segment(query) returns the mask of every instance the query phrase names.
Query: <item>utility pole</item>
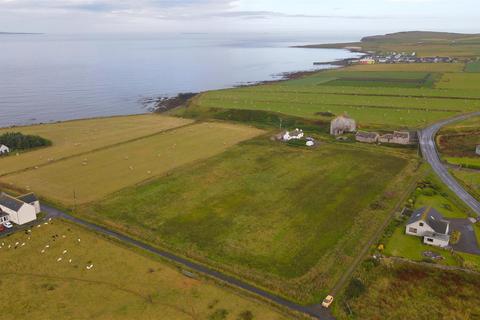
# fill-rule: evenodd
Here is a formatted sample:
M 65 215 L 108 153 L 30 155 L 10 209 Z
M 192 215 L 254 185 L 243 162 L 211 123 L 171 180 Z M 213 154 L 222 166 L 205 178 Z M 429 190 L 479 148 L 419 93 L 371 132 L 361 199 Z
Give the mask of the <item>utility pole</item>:
M 73 192 L 74 206 L 74 212 L 76 212 L 76 192 L 74 187 Z

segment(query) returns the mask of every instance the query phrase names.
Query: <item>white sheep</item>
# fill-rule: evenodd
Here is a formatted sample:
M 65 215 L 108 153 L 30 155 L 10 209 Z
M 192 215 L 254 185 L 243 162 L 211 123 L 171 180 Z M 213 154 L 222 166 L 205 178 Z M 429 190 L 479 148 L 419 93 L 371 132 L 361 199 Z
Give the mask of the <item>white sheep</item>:
M 86 266 L 86 269 L 89 270 L 93 268 L 93 264 L 92 264 L 88 266 Z
M 19 242 L 17 242 L 16 241 L 15 246 L 18 246 Z
M 24 242 L 21 244 L 22 248 L 25 244 L 25 242 Z
M 45 249 L 42 249 L 41 252 L 42 254 L 45 253 Z
M 69 263 L 73 262 L 72 261 L 72 259 L 69 259 Z
M 64 235 L 62 235 L 62 238 L 66 238 L 66 236 Z
M 76 240 L 79 242 L 81 242 L 81 239 L 79 238 Z
M 57 260 L 57 262 L 60 262 L 62 259 L 62 257 L 59 257 Z
M 65 255 L 67 252 L 67 250 L 65 250 L 61 253 Z
M 49 248 L 50 246 L 48 244 L 44 247 L 46 248 Z

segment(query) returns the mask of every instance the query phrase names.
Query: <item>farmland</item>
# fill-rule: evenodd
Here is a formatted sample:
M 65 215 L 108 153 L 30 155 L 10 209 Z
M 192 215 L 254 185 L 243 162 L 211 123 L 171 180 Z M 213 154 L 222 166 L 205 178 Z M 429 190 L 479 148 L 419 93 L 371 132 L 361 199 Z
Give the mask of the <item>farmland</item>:
M 472 99 L 451 98 L 445 97 L 448 93 L 432 89 L 379 88 L 361 87 L 347 87 L 320 85 L 316 85 L 317 81 L 323 81 L 314 77 L 294 81 L 279 85 L 269 85 L 208 92 L 203 94 L 192 102 L 192 107 L 202 108 L 260 110 L 307 118 L 329 120 L 320 113 L 329 112 L 337 115 L 346 113 L 357 120 L 363 127 L 404 128 L 418 128 L 441 119 L 448 118 L 460 113 L 476 110 L 480 105 L 480 100 L 476 97 Z M 309 81 L 310 84 L 299 84 L 295 81 Z M 462 92 L 454 92 L 462 97 Z
M 33 229 L 31 234 L 20 233 L 1 239 L 0 260 L 2 271 L 1 290 L 16 298 L 7 300 L 8 312 L 2 313 L 2 319 L 9 320 L 24 318 L 39 319 L 158 319 L 159 314 L 164 320 L 199 319 L 284 319 L 288 318 L 270 307 L 226 288 L 220 288 L 212 282 L 201 278 L 195 279 L 186 277 L 174 266 L 153 258 L 79 227 L 59 220 L 54 220 L 49 224 Z M 220 314 L 226 315 L 222 318 L 214 318 Z M 91 270 L 85 268 L 93 263 Z M 249 314 L 254 318 L 243 318 Z M 15 249 L 15 242 L 19 243 Z
M 176 167 L 212 156 L 222 152 L 232 145 L 262 133 L 262 131 L 254 128 L 223 123 L 201 123 L 163 132 L 132 141 L 115 145 L 103 149 L 62 160 L 34 169 L 20 172 L 2 177 L 1 181 L 5 184 L 26 190 L 34 190 L 37 194 L 65 205 L 80 204 L 100 199 L 108 194 L 126 187 L 163 174 Z
M 82 208 L 79 212 L 98 222 L 121 230 L 151 243 L 156 244 L 221 269 L 229 271 L 294 300 L 306 303 L 315 302 L 335 283 L 358 253 L 359 248 L 369 239 L 389 214 L 397 200 L 397 187 L 406 183 L 413 173 L 406 160 L 380 148 L 356 147 L 337 145 L 322 145 L 315 150 L 288 146 L 263 139 L 254 139 L 238 145 L 215 157 L 194 165 L 177 169 L 169 175 L 134 188 L 128 188 L 98 203 Z M 372 213 L 378 218 L 372 222 Z
M 471 274 L 455 271 L 447 271 L 404 263 L 393 262 L 385 258 L 380 264 L 370 261 L 365 262 L 363 266 L 350 286 L 350 292 L 346 294 L 348 307 L 336 305 L 336 313 L 339 319 L 415 319 L 422 320 L 433 319 L 452 320 L 477 319 L 480 315 L 480 299 L 477 293 L 480 282 L 480 277 L 475 274 Z M 352 312 L 354 316 L 347 316 Z
M 480 90 L 480 73 L 445 73 L 435 87 L 442 89 L 459 89 L 476 90 Z
M 347 67 L 341 70 L 346 71 L 351 71 L 374 72 L 435 72 L 439 73 L 450 72 L 462 72 L 466 64 L 460 63 L 430 63 L 414 64 L 408 63 L 410 64 L 385 64 L 363 65 L 356 65 Z
M 480 72 L 480 60 L 476 60 L 476 61 L 469 62 L 466 66 L 465 71 L 468 72 Z
M 52 141 L 53 146 L 23 153 L 17 156 L 4 157 L 0 159 L 0 175 L 47 164 L 53 161 L 103 148 L 120 143 L 150 135 L 166 130 L 190 124 L 191 120 L 153 115 L 140 115 L 136 116 L 102 118 L 54 123 L 4 129 L 0 129 L 0 134 L 7 132 L 20 132 L 27 134 L 39 135 Z

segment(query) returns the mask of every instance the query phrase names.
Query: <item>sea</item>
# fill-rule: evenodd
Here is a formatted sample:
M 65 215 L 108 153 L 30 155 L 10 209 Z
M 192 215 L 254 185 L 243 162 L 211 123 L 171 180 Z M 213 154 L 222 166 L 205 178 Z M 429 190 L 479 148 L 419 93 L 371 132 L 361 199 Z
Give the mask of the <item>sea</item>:
M 291 48 L 297 45 L 357 40 L 345 38 L 332 37 L 261 34 L 223 34 L 183 33 L 179 34 L 97 34 L 93 35 L 39 34 L 0 34 L 0 127 L 104 116 L 145 113 L 151 108 L 145 101 L 161 97 L 170 97 L 180 93 L 219 89 L 265 81 L 281 79 L 285 73 L 334 67 L 329 65 L 314 66 L 313 62 L 328 62 L 358 56 L 346 50 Z

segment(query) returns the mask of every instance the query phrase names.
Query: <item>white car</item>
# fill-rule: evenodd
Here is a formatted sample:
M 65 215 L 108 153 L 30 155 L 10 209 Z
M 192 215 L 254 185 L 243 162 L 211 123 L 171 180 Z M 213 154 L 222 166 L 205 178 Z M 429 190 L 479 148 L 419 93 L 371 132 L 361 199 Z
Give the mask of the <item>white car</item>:
M 333 296 L 329 295 L 323 300 L 322 305 L 325 308 L 329 308 L 331 304 L 332 304 L 334 299 Z
M 13 224 L 11 222 L 7 221 L 3 223 L 4 226 L 9 229 L 13 227 Z

